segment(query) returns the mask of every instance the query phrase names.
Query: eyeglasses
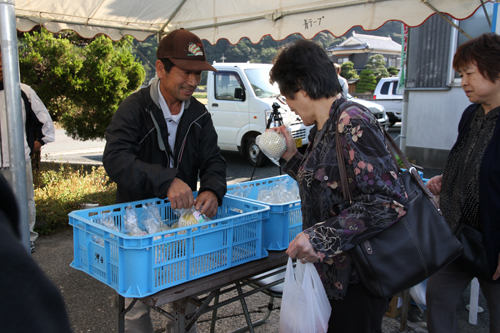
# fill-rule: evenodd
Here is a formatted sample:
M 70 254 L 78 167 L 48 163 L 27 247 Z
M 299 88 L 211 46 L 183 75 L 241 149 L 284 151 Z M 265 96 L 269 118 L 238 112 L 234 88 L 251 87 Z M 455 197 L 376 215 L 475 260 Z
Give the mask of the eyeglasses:
M 279 102 L 284 105 L 287 105 L 286 101 L 286 97 L 282 95 L 279 95 L 276 97 Z

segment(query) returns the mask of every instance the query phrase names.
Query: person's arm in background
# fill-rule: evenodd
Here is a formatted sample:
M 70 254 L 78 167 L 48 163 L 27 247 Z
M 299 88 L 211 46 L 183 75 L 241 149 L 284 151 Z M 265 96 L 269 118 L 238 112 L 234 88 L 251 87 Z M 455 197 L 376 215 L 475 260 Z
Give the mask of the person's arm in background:
M 55 128 L 53 122 L 49 113 L 45 106 L 39 97 L 34 90 L 30 87 L 26 85 L 22 85 L 23 90 L 27 96 L 29 101 L 31 105 L 31 113 L 32 111 L 31 119 L 33 123 L 34 129 L 37 134 L 37 138 L 34 143 L 32 154 L 38 152 L 42 146 L 48 143 L 55 141 Z
M 339 76 L 339 80 L 341 84 L 343 91 L 343 97 L 347 99 L 347 96 L 349 92 L 348 89 L 349 91 L 347 80 L 344 78 Z
M 427 181 L 426 186 L 435 196 L 440 195 L 441 188 L 442 184 L 442 180 L 443 176 L 441 175 L 439 175 L 432 178 Z

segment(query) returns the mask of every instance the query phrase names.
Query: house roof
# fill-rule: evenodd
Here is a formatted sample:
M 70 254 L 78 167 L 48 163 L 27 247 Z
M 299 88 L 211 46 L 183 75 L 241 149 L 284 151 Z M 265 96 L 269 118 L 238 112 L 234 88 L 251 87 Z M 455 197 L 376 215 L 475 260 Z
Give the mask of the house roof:
M 401 44 L 394 42 L 391 37 L 375 36 L 371 35 L 357 34 L 353 31 L 353 35 L 347 39 L 343 42 L 335 46 L 325 49 L 333 54 L 346 53 L 347 51 L 358 52 L 362 51 L 365 52 L 389 53 L 399 54 L 401 51 Z

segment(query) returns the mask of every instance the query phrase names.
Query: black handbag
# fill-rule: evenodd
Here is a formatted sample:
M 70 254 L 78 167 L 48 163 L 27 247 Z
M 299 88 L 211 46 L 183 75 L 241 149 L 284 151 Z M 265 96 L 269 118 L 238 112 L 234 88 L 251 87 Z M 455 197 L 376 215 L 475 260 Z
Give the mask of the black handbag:
M 462 222 L 457 231 L 456 236 L 464 248 L 463 252 L 455 261 L 456 264 L 462 268 L 472 273 L 476 277 L 483 279 L 491 283 L 500 283 L 500 279 L 494 280 L 492 278 L 493 274 L 490 270 L 487 259 L 485 248 L 482 242 L 482 234 L 478 231 L 471 227 L 466 225 Z
M 406 215 L 382 232 L 354 247 L 350 251 L 356 270 L 361 281 L 371 294 L 378 297 L 389 298 L 423 281 L 457 258 L 461 253 L 463 249 L 443 217 L 441 212 L 433 198 L 433 194 L 427 189 L 414 166 L 411 165 L 385 129 L 382 129 L 387 140 L 406 166 L 406 171 L 398 173 L 403 182 L 407 193 L 409 205 Z M 342 189 L 344 197 L 352 202 L 352 194 L 349 188 L 346 169 L 338 131 L 336 131 L 336 146 L 340 170 Z

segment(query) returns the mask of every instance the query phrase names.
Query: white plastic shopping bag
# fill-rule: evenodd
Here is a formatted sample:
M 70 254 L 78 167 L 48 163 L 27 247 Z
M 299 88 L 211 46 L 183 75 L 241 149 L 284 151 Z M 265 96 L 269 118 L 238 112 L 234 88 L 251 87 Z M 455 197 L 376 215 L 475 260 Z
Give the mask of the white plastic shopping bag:
M 294 270 L 292 259 L 289 257 L 286 269 L 280 315 L 280 333 L 325 333 L 328 329 L 328 323 L 331 312 L 331 307 L 321 280 L 313 264 L 309 263 L 303 264 L 298 259 L 295 271 Z

